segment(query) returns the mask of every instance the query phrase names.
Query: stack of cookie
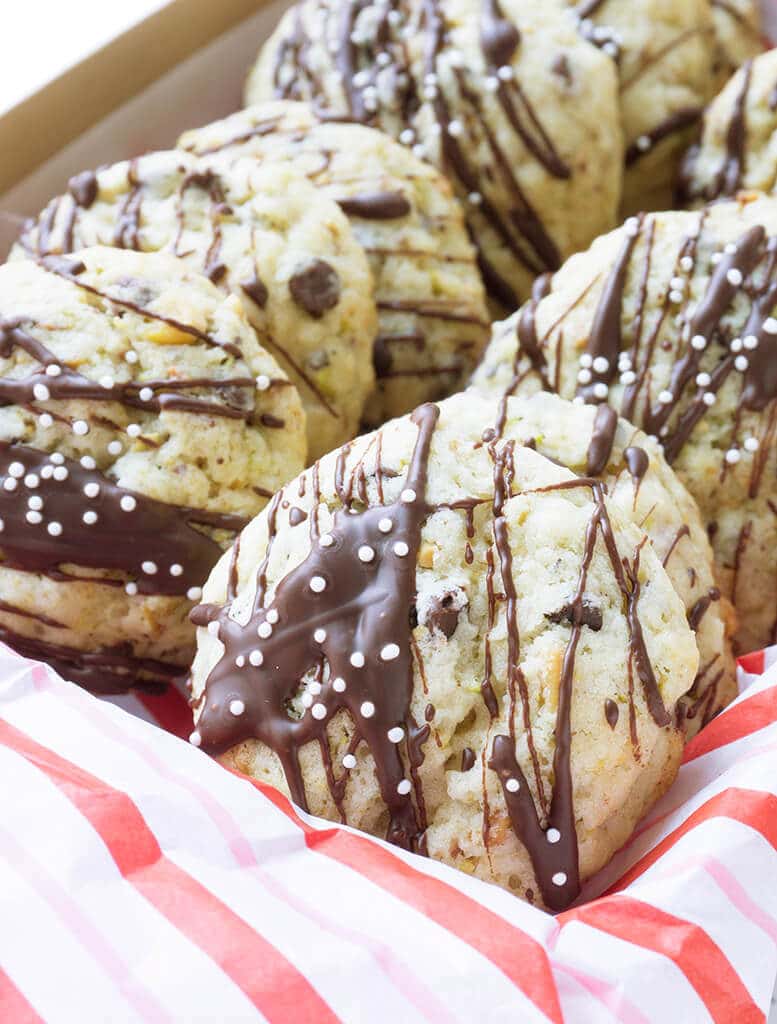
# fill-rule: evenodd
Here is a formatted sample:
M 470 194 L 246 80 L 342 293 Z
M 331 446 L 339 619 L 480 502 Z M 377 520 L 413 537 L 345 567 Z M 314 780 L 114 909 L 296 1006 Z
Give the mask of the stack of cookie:
M 777 640 L 777 198 L 775 53 L 760 55 L 756 14 L 749 2 L 443 0 L 300 0 L 264 47 L 247 81 L 247 109 L 181 136 L 176 148 L 81 173 L 25 227 L 0 277 L 3 407 L 0 411 L 0 637 L 98 693 L 161 687 L 190 669 L 194 743 L 238 769 L 287 791 L 301 806 L 437 858 L 555 911 L 569 905 L 674 779 L 684 745 L 736 695 L 734 655 Z M 656 213 L 676 200 L 689 209 Z

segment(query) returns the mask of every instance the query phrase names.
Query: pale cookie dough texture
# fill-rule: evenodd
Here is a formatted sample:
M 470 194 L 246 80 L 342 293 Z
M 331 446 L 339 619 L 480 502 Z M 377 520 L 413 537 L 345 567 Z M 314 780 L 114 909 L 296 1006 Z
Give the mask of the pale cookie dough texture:
M 614 224 L 620 199 L 622 142 L 619 124 L 615 66 L 610 58 L 580 37 L 568 13 L 544 2 L 443 0 L 358 4 L 305 0 L 286 14 L 265 47 L 247 82 L 246 99 L 249 104 L 275 98 L 307 100 L 319 111 L 383 129 L 445 172 L 463 204 L 489 294 L 501 309 L 514 309 L 538 273 L 556 269 L 564 258 Z
M 377 326 L 372 277 L 366 257 L 338 206 L 287 167 L 263 168 L 248 160 L 214 170 L 184 152 L 159 152 L 75 176 L 67 193 L 53 200 L 40 215 L 23 229 L 13 255 L 68 252 L 88 245 L 101 244 L 145 251 L 170 251 L 239 297 L 259 337 L 299 388 L 306 412 L 311 459 L 349 439 L 357 431 L 364 402 L 373 388 L 372 349 Z
M 777 200 L 763 197 L 754 201 L 720 202 L 695 212 L 660 213 L 630 220 L 620 229 L 597 240 L 588 252 L 572 257 L 550 283 L 538 284 L 535 297 L 515 318 L 495 327 L 494 337 L 474 380 L 488 392 L 527 394 L 543 389 L 590 403 L 607 402 L 623 416 L 663 443 L 665 457 L 696 500 L 713 547 L 720 589 L 736 608 L 739 620 L 735 646 L 740 654 L 777 641 L 777 318 L 772 315 L 777 309 Z
M 764 46 L 758 0 L 710 0 L 716 40 L 717 56 L 715 67 L 717 84 L 721 87 L 733 73 L 746 61 L 762 52 Z
M 680 189 L 681 197 L 686 204 L 695 205 L 722 197 L 730 197 L 740 190 L 773 193 L 777 187 L 777 48 L 745 63 L 706 110 L 700 143 L 689 151 L 684 162 Z
M 693 683 L 699 655 L 681 603 L 645 534 L 624 518 L 598 482 L 580 479 L 523 444 L 526 428 L 513 402 L 500 412 L 499 402 L 464 393 L 395 421 L 326 458 L 294 482 L 242 534 L 239 546 L 219 563 L 205 587 L 193 679 L 197 724 L 191 740 L 256 778 L 279 787 L 312 811 L 425 853 L 554 910 L 570 905 L 581 885 L 629 837 L 637 820 L 673 779 L 683 742 L 675 721 L 676 704 Z
M 433 167 L 415 157 L 409 149 L 376 130 L 350 123 L 321 122 L 305 104 L 280 101 L 251 107 L 224 120 L 184 134 L 178 145 L 212 161 L 249 157 L 262 163 L 290 164 L 323 193 L 338 203 L 349 218 L 355 237 L 367 252 L 375 281 L 379 324 L 374 353 L 376 389 L 368 400 L 362 419 L 370 427 L 455 391 L 468 379 L 488 339 L 490 322 L 473 246 L 467 235 L 462 212 L 446 179 Z
M 93 248 L 71 256 L 10 263 L 0 268 L 0 638 L 25 655 L 47 661 L 64 676 L 97 692 L 119 692 L 133 686 L 155 689 L 185 672 L 194 650 L 194 630 L 187 617 L 212 566 L 245 523 L 266 504 L 269 496 L 305 464 L 305 418 L 297 391 L 272 357 L 260 346 L 239 302 L 171 256 Z

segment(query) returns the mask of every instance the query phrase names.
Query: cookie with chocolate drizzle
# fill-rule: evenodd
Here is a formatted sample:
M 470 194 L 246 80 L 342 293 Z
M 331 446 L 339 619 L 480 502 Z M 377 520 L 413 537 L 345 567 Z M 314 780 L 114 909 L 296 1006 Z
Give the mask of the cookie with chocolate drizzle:
M 268 352 L 261 348 L 237 301 L 171 256 L 93 248 L 74 255 L 10 263 L 0 268 L 0 638 L 24 655 L 48 661 L 62 676 L 103 694 L 135 688 L 157 689 L 184 673 L 193 651 L 194 631 L 186 618 L 209 572 L 227 545 L 281 484 L 305 465 L 305 417 L 295 388 Z
M 356 237 L 367 253 L 375 280 L 379 327 L 373 354 L 377 385 L 363 412 L 363 423 L 372 426 L 459 389 L 473 370 L 489 336 L 489 318 L 474 249 L 468 238 L 462 212 L 449 183 L 435 168 L 383 133 L 362 125 L 321 120 L 306 104 L 278 101 L 257 105 L 182 136 L 178 145 L 209 160 L 228 160 L 248 156 L 263 163 L 290 164 L 324 194 L 337 202 L 348 217 Z
M 359 122 L 386 131 L 446 173 L 465 208 L 467 222 L 478 250 L 481 272 L 496 309 L 510 311 L 527 295 L 533 278 L 542 271 L 555 270 L 564 258 L 613 225 L 620 196 L 622 144 L 618 116 L 615 69 L 610 58 L 581 38 L 567 12 L 552 4 L 517 0 L 335 0 L 329 3 L 302 0 L 286 14 L 259 57 L 245 90 L 248 104 L 279 98 L 309 101 L 321 117 Z
M 311 459 L 345 441 L 357 431 L 366 397 L 373 389 L 372 344 L 378 327 L 372 276 L 364 253 L 339 206 L 288 167 L 261 168 L 252 161 L 240 161 L 215 169 L 181 151 L 152 153 L 74 177 L 66 193 L 52 200 L 38 217 L 24 224 L 11 258 L 67 253 L 91 245 L 107 245 L 146 252 L 169 251 L 240 299 L 263 345 L 270 351 L 299 390 L 306 412 Z
M 661 443 L 665 457 L 697 502 L 714 550 L 719 590 L 735 606 L 739 619 L 734 649 L 742 653 L 777 642 L 777 198 L 740 195 L 740 201 L 714 203 L 695 212 L 666 212 L 630 219 L 621 229 L 596 241 L 589 251 L 572 258 L 515 317 L 495 327 L 493 340 L 476 375 L 477 386 L 492 393 L 526 394 L 545 389 L 587 404 L 607 404 Z
M 638 818 L 674 777 L 683 742 L 674 718 L 677 702 L 692 683 L 699 659 L 685 611 L 645 534 L 624 519 L 597 479 L 575 476 L 527 446 L 509 407 L 499 437 L 491 433 L 500 405 L 467 393 L 424 407 L 327 456 L 281 491 L 216 567 L 192 616 L 200 630 L 191 683 L 196 725 L 191 741 L 257 779 L 276 785 L 313 813 L 350 824 L 498 883 L 555 911 L 569 905 L 585 880 L 626 840 Z

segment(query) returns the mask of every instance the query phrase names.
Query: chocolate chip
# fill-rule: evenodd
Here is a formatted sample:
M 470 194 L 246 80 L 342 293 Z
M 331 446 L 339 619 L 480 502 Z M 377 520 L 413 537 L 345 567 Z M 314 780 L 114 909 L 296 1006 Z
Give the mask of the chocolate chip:
M 554 623 L 558 624 L 565 622 L 574 625 L 588 626 L 594 632 L 601 630 L 603 623 L 603 616 L 601 608 L 584 596 L 580 603 L 570 602 L 555 612 L 545 613 L 545 618 Z
M 256 273 L 252 278 L 240 283 L 240 286 L 243 291 L 259 308 L 264 308 L 268 299 L 268 290 L 266 286 Z
M 321 318 L 325 312 L 337 305 L 340 297 L 341 289 L 339 276 L 333 267 L 322 259 L 312 259 L 289 279 L 289 290 L 295 302 L 315 319 Z
M 465 592 L 460 588 L 456 588 L 432 597 L 425 611 L 424 624 L 430 631 L 440 633 L 448 639 L 452 637 L 458 626 L 460 611 L 467 606 L 467 600 Z

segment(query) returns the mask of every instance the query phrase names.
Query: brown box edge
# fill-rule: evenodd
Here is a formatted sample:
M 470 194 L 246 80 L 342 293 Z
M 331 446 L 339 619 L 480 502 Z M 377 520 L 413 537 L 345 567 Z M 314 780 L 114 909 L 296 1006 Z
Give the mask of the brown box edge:
M 265 0 L 172 0 L 163 7 L 102 46 L 0 117 L 0 134 L 4 155 L 0 168 L 0 195 L 93 125 L 162 76 L 168 70 L 264 6 Z

